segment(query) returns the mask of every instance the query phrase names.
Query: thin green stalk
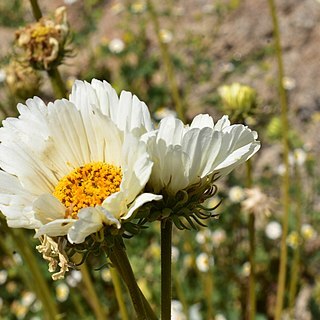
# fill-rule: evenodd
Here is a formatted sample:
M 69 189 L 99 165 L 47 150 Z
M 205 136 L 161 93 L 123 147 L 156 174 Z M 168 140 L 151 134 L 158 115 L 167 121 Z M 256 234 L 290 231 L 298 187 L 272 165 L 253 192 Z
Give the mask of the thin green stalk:
M 268 0 L 274 31 L 274 37 L 278 69 L 278 85 L 281 110 L 282 135 L 283 153 L 283 159 L 285 167 L 285 171 L 282 182 L 282 200 L 283 210 L 282 233 L 281 246 L 279 271 L 278 280 L 278 286 L 275 311 L 275 320 L 280 320 L 282 313 L 284 300 L 287 258 L 287 246 L 286 241 L 288 232 L 289 210 L 289 200 L 290 202 L 289 193 L 289 164 L 288 157 L 289 153 L 288 128 L 289 130 L 288 115 L 288 106 L 286 93 L 283 85 L 284 71 L 280 38 L 280 32 L 276 8 L 274 0 Z
M 48 75 L 51 82 L 52 87 L 56 98 L 60 99 L 61 98 L 66 98 L 67 92 L 67 91 L 66 87 L 63 81 L 60 73 L 58 69 L 59 68 L 52 68 L 54 69 L 47 70 Z
M 172 244 L 172 220 L 162 220 L 161 223 L 161 320 L 171 320 L 171 302 L 172 298 L 171 285 L 171 262 L 172 256 L 171 258 Z
M 54 94 L 55 95 L 57 99 L 64 98 L 65 98 L 67 94 L 67 90 L 59 71 L 57 67 L 55 67 L 47 71 L 47 73 L 49 77 L 52 87 Z M 42 17 L 43 16 L 37 0 L 30 0 L 30 2 L 32 9 L 34 17 L 37 21 L 41 19 Z
M 204 283 L 206 296 L 207 304 L 207 318 L 208 320 L 212 320 L 215 319 L 214 308 L 213 309 L 212 299 L 214 284 L 213 279 L 212 270 L 210 267 L 208 271 L 204 275 Z
M 120 279 L 118 273 L 118 272 L 115 268 L 111 267 L 110 266 L 110 270 L 113 284 L 115 290 L 116 298 L 117 299 L 120 311 L 121 317 L 122 320 L 129 320 L 129 318 L 126 306 L 124 299 L 124 295 L 122 291 Z
M 75 288 L 73 288 L 72 287 L 70 296 L 73 304 L 76 310 L 77 314 L 80 318 L 81 319 L 85 319 L 86 315 L 86 313 L 84 309 L 80 300 L 80 298 L 76 291 L 75 293 Z
M 97 320 L 103 320 L 107 319 L 107 316 L 102 306 L 94 288 L 90 275 L 87 265 L 84 262 L 81 266 L 82 279 L 84 284 L 87 291 L 87 297 L 92 308 L 94 312 L 95 316 Z
M 289 306 L 291 318 L 293 318 L 294 307 L 297 290 L 297 285 L 299 276 L 300 264 L 301 239 L 302 214 L 302 197 L 301 182 L 301 178 L 299 168 L 296 164 L 295 171 L 295 175 L 296 197 L 296 205 L 297 203 L 296 212 L 296 231 L 298 235 L 298 244 L 296 248 L 294 248 L 294 253 L 291 271 L 291 275 L 289 289 Z
M 183 308 L 183 310 L 186 316 L 186 320 L 189 320 L 188 308 L 188 304 L 184 290 L 182 286 L 182 282 L 180 278 L 180 274 L 176 269 L 176 265 L 173 265 L 172 271 L 173 275 L 173 279 L 176 292 L 179 300 L 182 304 Z
M 169 84 L 169 87 L 178 117 L 183 121 L 185 121 L 185 112 L 181 97 L 180 96 L 179 89 L 177 83 L 176 76 L 175 78 L 174 68 L 170 56 L 167 45 L 162 41 L 160 33 L 160 26 L 157 14 L 152 2 L 152 0 L 147 0 L 148 9 L 151 17 L 158 41 L 160 48 L 162 59 L 165 66 L 166 71 Z
M 8 111 L 6 109 L 2 103 L 0 103 L 0 110 L 3 114 L 5 117 L 9 117 L 10 115 Z
M 31 5 L 32 9 L 33 15 L 37 21 L 41 19 L 42 17 L 42 13 L 37 0 L 30 0 Z
M 249 215 L 248 229 L 249 233 L 249 260 L 250 264 L 249 287 L 249 295 L 248 318 L 250 320 L 254 320 L 256 312 L 256 294 L 255 290 L 256 286 L 255 275 L 255 271 L 256 267 L 255 262 L 255 252 L 256 248 L 255 231 L 255 216 L 252 211 Z M 252 188 L 252 164 L 250 160 L 246 161 L 247 171 L 247 182 L 246 184 L 248 188 Z
M 123 242 L 121 237 L 116 237 L 114 244 L 109 253 L 109 257 L 114 266 L 118 269 L 119 273 L 122 277 L 128 288 L 132 301 L 136 313 L 139 320 L 147 320 L 154 319 L 155 314 L 154 316 L 153 312 L 149 314 L 151 308 L 147 308 L 145 303 L 140 289 L 137 284 L 129 261 L 127 256 Z
M 10 234 L 18 249 L 27 265 L 29 270 L 30 270 L 35 290 L 39 299 L 42 303 L 45 314 L 45 319 L 50 320 L 55 320 L 59 319 L 59 312 L 56 304 L 50 292 L 48 285 L 43 276 L 41 272 L 37 261 L 34 256 L 34 253 L 31 251 L 28 242 L 26 245 L 26 236 L 24 230 L 18 230 L 9 228 L 4 221 L 1 226 L 5 229 L 6 232 Z

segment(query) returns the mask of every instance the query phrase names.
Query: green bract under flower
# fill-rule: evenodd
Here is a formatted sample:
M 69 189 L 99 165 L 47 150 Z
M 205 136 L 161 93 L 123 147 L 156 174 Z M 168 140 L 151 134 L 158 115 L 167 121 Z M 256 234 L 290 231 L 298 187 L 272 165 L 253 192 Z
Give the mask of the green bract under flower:
M 154 163 L 151 176 L 147 185 L 148 191 L 163 195 L 163 200 L 155 204 L 147 219 L 152 220 L 166 218 L 171 218 L 178 227 L 184 227 L 184 220 L 193 228 L 193 220 L 199 223 L 199 219 L 211 216 L 211 208 L 204 208 L 203 202 L 215 194 L 216 188 L 213 184 L 217 178 L 226 175 L 239 165 L 247 160 L 259 150 L 261 144 L 257 140 L 257 133 L 240 124 L 232 125 L 225 115 L 215 125 L 210 115 L 198 115 L 192 122 L 190 126 L 186 126 L 179 120 L 172 117 L 167 117 L 160 122 L 159 129 L 145 134 L 143 139 L 147 141 L 148 151 Z

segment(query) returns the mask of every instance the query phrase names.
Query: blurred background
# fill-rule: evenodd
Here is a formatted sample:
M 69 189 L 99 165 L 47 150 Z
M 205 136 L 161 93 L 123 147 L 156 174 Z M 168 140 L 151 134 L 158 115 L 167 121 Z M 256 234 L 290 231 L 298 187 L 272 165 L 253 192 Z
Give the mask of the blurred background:
M 283 173 L 282 146 L 283 127 L 280 116 L 277 70 L 272 21 L 267 1 L 243 0 L 180 0 L 153 1 L 153 10 L 149 9 L 146 1 L 69 0 L 38 1 L 43 14 L 52 17 L 59 6 L 66 6 L 68 30 L 67 40 L 63 42 L 64 54 L 57 66 L 68 91 L 76 78 L 89 81 L 93 78 L 109 81 L 118 91 L 127 90 L 134 93 L 147 104 L 156 122 L 169 114 L 176 114 L 177 94 L 187 123 L 198 113 L 209 113 L 216 121 L 222 114 L 229 114 L 232 120 L 245 123 L 258 132 L 263 147 L 252 160 L 252 188 L 248 191 L 245 166 L 224 180 L 217 183 L 219 192 L 208 205 L 213 206 L 223 199 L 222 203 L 216 211 L 221 216 L 208 222 L 209 228 L 189 231 L 174 230 L 173 265 L 173 319 L 231 319 L 246 319 L 248 312 L 248 281 L 250 272 L 248 223 L 250 215 L 255 215 L 256 247 L 256 276 L 257 320 L 272 319 L 274 315 L 279 264 L 282 213 L 280 195 L 280 186 Z M 280 27 L 285 75 L 282 82 L 288 101 L 290 164 L 290 214 L 287 241 L 288 250 L 287 281 L 285 300 L 285 319 L 318 319 L 320 315 L 320 185 L 318 160 L 320 152 L 320 0 L 277 0 L 276 4 Z M 41 290 L 35 289 L 35 268 L 49 290 L 49 297 L 64 319 L 120 319 L 109 269 L 99 257 L 89 257 L 85 270 L 69 272 L 65 280 L 52 281 L 47 265 L 35 248 L 38 243 L 33 237 L 33 232 L 8 229 L 1 219 L 0 239 L 0 319 L 45 319 Z M 36 95 L 47 102 L 56 99 L 46 72 L 20 63 L 18 58 L 20 47 L 22 28 L 35 21 L 28 0 L 0 0 L 0 119 L 17 115 L 16 104 Z M 128 253 L 141 289 L 159 312 L 160 286 L 160 265 L 159 226 L 155 224 L 127 242 Z M 230 102 L 220 88 L 235 83 L 250 86 L 255 93 L 251 96 L 249 109 Z M 96 294 L 88 289 L 92 284 Z M 128 296 L 125 303 L 131 308 Z M 31 254 L 33 263 L 27 259 Z

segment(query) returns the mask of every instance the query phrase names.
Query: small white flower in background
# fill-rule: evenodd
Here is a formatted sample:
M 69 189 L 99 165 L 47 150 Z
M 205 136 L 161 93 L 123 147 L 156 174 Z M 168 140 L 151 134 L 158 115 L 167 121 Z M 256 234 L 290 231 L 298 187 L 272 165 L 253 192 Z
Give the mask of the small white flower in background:
M 115 54 L 118 54 L 122 52 L 125 48 L 125 44 L 122 39 L 117 38 L 113 38 L 109 43 L 108 47 L 111 52 Z
M 29 292 L 24 292 L 22 295 L 22 297 L 21 301 L 22 305 L 27 306 L 25 307 L 29 307 L 35 302 L 36 298 L 36 297 L 35 293 L 28 291 Z
M 313 227 L 309 224 L 303 224 L 301 228 L 301 234 L 304 240 L 309 241 L 307 240 L 311 240 L 317 237 L 317 233 Z
M 248 189 L 245 189 L 245 195 L 246 199 L 242 202 L 242 210 L 247 213 L 251 213 L 257 215 L 257 216 L 262 215 L 269 217 L 273 208 L 274 204 L 275 206 L 275 201 L 262 192 L 260 188 L 256 187 Z
M 287 237 L 286 242 L 287 240 L 287 245 L 292 248 L 294 249 L 298 248 L 299 245 L 301 241 L 299 235 L 297 231 L 292 231 Z
M 34 316 L 29 319 L 31 320 L 43 320 L 38 316 Z
M 226 231 L 224 229 L 220 228 L 212 232 L 211 238 L 213 246 L 216 247 L 218 247 L 226 240 L 227 236 Z
M 206 243 L 211 240 L 211 231 L 207 228 L 206 228 L 198 231 L 195 238 L 198 243 L 202 245 Z
M 178 248 L 174 246 L 172 246 L 172 261 L 173 263 L 177 263 L 179 258 L 180 252 Z
M 201 305 L 200 303 L 196 303 L 196 304 L 191 305 L 189 309 L 189 319 L 192 320 L 203 320 L 200 309 L 201 309 Z
M 101 277 L 104 282 L 111 282 L 112 279 L 110 270 L 109 268 L 105 268 L 101 270 Z
M 118 15 L 119 14 L 125 10 L 125 5 L 124 7 L 123 3 L 119 2 L 115 2 L 110 8 L 110 10 L 114 15 Z
M 171 303 L 171 319 L 174 320 L 185 320 L 187 319 L 184 313 L 183 312 L 183 306 L 181 302 L 177 300 L 172 300 Z
M 243 188 L 239 186 L 234 186 L 230 188 L 229 193 L 229 198 L 231 202 L 236 203 L 240 203 L 245 197 L 245 193 Z
M 42 308 L 42 303 L 41 301 L 37 299 L 30 307 L 30 310 L 35 313 L 39 312 Z
M 279 164 L 276 168 L 276 172 L 279 176 L 283 176 L 285 173 L 286 168 L 284 164 L 283 163 Z M 289 157 L 289 162 L 290 160 L 290 155 Z
M 161 107 L 156 110 L 153 115 L 155 119 L 155 120 L 159 121 L 165 118 L 166 117 L 171 116 L 175 117 L 177 115 L 175 111 L 171 109 L 165 107 Z
M 227 320 L 227 318 L 222 314 L 218 314 L 215 316 L 215 320 Z
M 302 166 L 304 165 L 307 158 L 307 154 L 303 149 L 299 148 L 297 149 L 295 149 L 293 153 L 294 155 L 295 163 L 300 166 Z
M 161 29 L 160 32 L 160 38 L 163 43 L 167 44 L 171 42 L 173 38 L 173 36 L 172 32 L 167 29 Z
M 0 285 L 2 285 L 6 283 L 8 277 L 8 273 L 7 271 L 3 269 L 4 270 L 0 270 Z
M 64 0 L 64 3 L 67 5 L 71 5 L 77 2 L 79 0 Z
M 206 5 L 202 6 L 202 12 L 205 14 L 210 14 L 214 12 L 215 8 L 216 7 L 212 4 L 204 4 Z
M 70 290 L 67 284 L 63 283 L 59 283 L 56 287 L 56 297 L 59 302 L 63 302 L 67 300 L 68 299 Z
M 0 69 L 0 83 L 4 82 L 6 79 L 6 73 L 4 69 Z
M 230 73 L 234 71 L 235 69 L 235 65 L 233 63 L 229 62 L 227 63 L 222 63 L 220 66 L 221 71 L 224 73 Z
M 82 280 L 82 275 L 81 271 L 77 270 L 72 270 L 68 276 L 66 277 L 66 281 L 69 286 L 72 287 L 76 287 Z
M 285 76 L 284 78 L 283 76 L 282 82 L 283 88 L 289 91 L 292 90 L 296 87 L 296 82 L 294 78 L 289 77 Z
M 241 272 L 244 277 L 248 277 L 250 275 L 251 267 L 251 266 L 249 261 L 245 262 L 242 266 L 242 268 Z
M 13 259 L 14 261 L 17 265 L 21 265 L 23 264 L 23 260 L 21 255 L 19 253 L 15 252 L 13 255 Z
M 268 223 L 265 229 L 265 233 L 268 238 L 274 240 L 278 239 L 281 237 L 282 233 L 282 229 L 281 224 L 275 221 L 272 221 Z
M 146 1 L 144 0 L 137 0 L 139 1 L 135 1 L 131 6 L 131 11 L 136 14 L 140 14 L 144 12 L 146 10 L 147 6 Z
M 197 256 L 196 261 L 197 268 L 202 272 L 208 272 L 210 268 L 210 267 L 214 265 L 214 259 L 213 257 L 208 255 L 209 254 L 202 252 L 204 253 L 201 253 Z

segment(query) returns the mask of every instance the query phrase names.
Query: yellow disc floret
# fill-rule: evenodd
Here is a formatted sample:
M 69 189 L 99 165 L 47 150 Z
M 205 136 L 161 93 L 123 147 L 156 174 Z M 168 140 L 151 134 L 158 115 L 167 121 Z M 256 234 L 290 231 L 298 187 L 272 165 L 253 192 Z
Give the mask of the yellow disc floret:
M 53 195 L 59 199 L 68 209 L 66 213 L 66 218 L 72 217 L 73 218 L 77 218 L 77 213 L 81 208 L 98 206 L 110 195 L 120 190 L 120 185 L 122 178 L 122 173 L 121 168 L 113 165 L 101 162 L 93 162 L 75 169 L 70 173 L 62 178 L 58 183 L 54 190 Z

